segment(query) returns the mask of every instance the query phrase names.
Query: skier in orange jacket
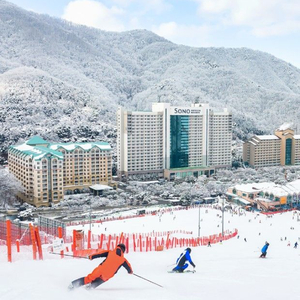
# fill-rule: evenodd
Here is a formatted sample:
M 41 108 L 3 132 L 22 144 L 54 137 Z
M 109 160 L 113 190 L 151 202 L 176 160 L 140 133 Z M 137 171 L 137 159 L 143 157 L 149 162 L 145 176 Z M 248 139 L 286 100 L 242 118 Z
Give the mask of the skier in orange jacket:
M 71 290 L 80 286 L 89 284 L 89 288 L 93 289 L 97 287 L 111 278 L 116 274 L 121 266 L 125 268 L 129 274 L 133 274 L 132 268 L 130 264 L 124 256 L 124 251 L 125 253 L 126 248 L 124 244 L 118 244 L 116 248 L 112 251 L 108 250 L 100 250 L 99 252 L 89 256 L 88 258 L 92 260 L 92 259 L 102 257 L 106 257 L 106 259 L 88 275 L 86 277 L 82 277 L 72 281 L 68 288 Z

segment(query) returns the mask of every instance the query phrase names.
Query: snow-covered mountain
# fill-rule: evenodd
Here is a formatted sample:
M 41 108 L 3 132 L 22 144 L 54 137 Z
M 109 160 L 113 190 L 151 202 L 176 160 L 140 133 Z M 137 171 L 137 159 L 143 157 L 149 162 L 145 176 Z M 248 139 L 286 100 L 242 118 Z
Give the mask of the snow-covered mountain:
M 293 66 L 269 54 L 244 48 L 236 49 L 214 48 L 194 48 L 174 44 L 146 30 L 138 30 L 120 33 L 108 32 L 69 23 L 59 19 L 26 11 L 8 2 L 0 0 L 0 151 L 5 151 L 8 145 L 18 142 L 36 133 L 50 140 L 75 139 L 100 139 L 114 142 L 115 114 L 118 104 L 130 109 L 149 110 L 152 102 L 159 101 L 185 105 L 195 101 L 208 102 L 215 108 L 227 107 L 232 110 L 236 126 L 236 132 L 240 137 L 257 129 L 271 134 L 276 127 L 287 121 L 300 128 L 300 112 L 298 108 L 300 100 L 300 70 Z

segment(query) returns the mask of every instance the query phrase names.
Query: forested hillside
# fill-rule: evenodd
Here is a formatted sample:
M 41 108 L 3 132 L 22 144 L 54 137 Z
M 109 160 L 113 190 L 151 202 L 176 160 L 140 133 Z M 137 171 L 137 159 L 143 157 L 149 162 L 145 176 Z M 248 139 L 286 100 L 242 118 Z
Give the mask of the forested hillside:
M 108 32 L 71 24 L 59 19 L 26 11 L 8 2 L 0 0 L 0 150 L 4 155 L 8 146 L 22 141 L 32 135 L 37 134 L 48 140 L 105 140 L 115 144 L 115 115 L 117 107 L 121 105 L 128 109 L 149 110 L 152 102 L 160 101 L 174 104 L 189 105 L 193 101 L 209 102 L 211 107 L 216 109 L 226 107 L 232 111 L 235 124 L 235 136 L 242 139 L 255 132 L 273 133 L 274 129 L 285 122 L 294 123 L 294 129 L 300 128 L 300 70 L 285 62 L 265 53 L 244 48 L 238 49 L 212 48 L 193 48 L 174 44 L 148 31 L 140 30 L 120 33 Z

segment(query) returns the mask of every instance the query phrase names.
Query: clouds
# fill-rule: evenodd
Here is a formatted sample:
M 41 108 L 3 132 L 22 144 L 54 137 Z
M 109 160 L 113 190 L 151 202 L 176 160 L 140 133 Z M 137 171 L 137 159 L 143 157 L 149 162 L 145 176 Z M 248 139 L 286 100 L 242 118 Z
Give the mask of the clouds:
M 116 0 L 106 1 L 107 6 L 98 0 L 75 0 L 69 2 L 65 8 L 63 18 L 74 23 L 88 26 L 110 31 L 121 31 L 135 29 L 146 29 L 151 30 L 159 35 L 179 44 L 184 44 L 192 46 L 210 46 L 206 40 L 211 30 L 209 26 L 203 25 L 195 24 L 186 25 L 175 21 L 165 22 L 165 19 L 172 19 L 172 14 L 176 14 L 176 8 L 172 6 L 171 1 L 165 0 Z M 194 13 L 196 17 L 196 9 Z M 167 16 L 169 12 L 171 16 Z M 109 8 L 108 4 L 112 5 Z
M 249 1 L 241 0 L 195 0 L 198 4 L 198 10 L 199 16 L 207 19 L 212 17 L 214 21 L 227 26 L 245 26 L 250 28 L 250 32 L 255 36 L 265 37 L 266 36 L 283 35 L 292 33 L 300 29 L 300 4 L 299 0 L 253 0 Z
M 248 47 L 272 53 L 288 61 L 300 59 L 298 54 L 300 25 L 300 0 L 294 0 L 164 0 L 64 0 L 67 4 L 62 17 L 69 21 L 109 31 L 121 31 L 137 29 L 147 29 L 175 43 L 198 47 L 218 46 L 233 47 Z M 295 48 L 288 47 L 285 51 L 283 45 L 294 43 Z
M 179 43 L 195 44 L 195 39 L 192 35 L 201 37 L 205 39 L 218 28 L 221 30 L 225 28 L 234 28 L 241 31 L 246 31 L 251 35 L 257 37 L 261 37 L 287 35 L 300 30 L 300 0 L 237 0 L 186 0 L 182 9 L 188 5 L 193 5 L 195 10 L 188 12 L 178 9 L 179 1 L 163 0 L 110 0 L 105 1 L 95 0 L 73 0 L 66 5 L 63 18 L 72 22 L 111 31 L 121 31 L 135 29 L 149 29 L 166 38 Z M 192 18 L 194 22 L 187 22 Z M 180 14 L 181 20 L 177 19 Z
M 64 13 L 63 18 L 74 23 L 80 24 L 105 30 L 110 31 L 121 31 L 125 30 L 125 26 L 120 21 L 118 17 L 122 15 L 124 12 L 123 10 L 115 6 L 109 8 L 100 2 L 91 0 L 77 0 L 69 3 L 66 7 Z
M 112 2 L 120 6 L 121 7 L 127 7 L 131 6 L 131 8 L 135 6 L 138 11 L 139 9 L 140 13 L 145 13 L 151 11 L 155 13 L 160 14 L 172 8 L 172 4 L 168 3 L 172 1 L 162 0 L 112 0 Z
M 205 25 L 201 26 L 192 25 L 186 26 L 188 25 L 179 24 L 175 22 L 169 22 L 167 23 L 162 23 L 158 26 L 153 26 L 152 31 L 161 36 L 178 44 L 182 44 L 190 46 L 198 46 L 206 47 L 211 46 L 208 40 L 213 28 Z
M 161 14 L 165 11 L 169 10 L 172 6 L 164 0 L 115 0 L 105 1 L 111 5 L 110 7 L 103 4 L 104 1 L 96 0 L 75 0 L 69 2 L 65 8 L 62 18 L 75 23 L 110 31 L 121 31 L 133 29 L 141 29 L 146 27 L 141 21 L 150 11 L 155 15 Z

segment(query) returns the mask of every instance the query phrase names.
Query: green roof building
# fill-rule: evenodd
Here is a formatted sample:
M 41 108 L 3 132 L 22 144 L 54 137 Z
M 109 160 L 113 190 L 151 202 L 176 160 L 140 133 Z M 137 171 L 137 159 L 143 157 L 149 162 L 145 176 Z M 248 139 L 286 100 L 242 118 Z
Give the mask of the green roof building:
M 21 181 L 24 187 L 24 193 L 19 195 L 20 199 L 33 205 L 38 207 L 43 206 L 49 206 L 53 203 L 57 203 L 63 199 L 64 194 L 87 192 L 89 191 L 89 186 L 95 184 L 101 184 L 112 185 L 112 165 L 111 148 L 109 144 L 104 142 L 74 143 L 49 143 L 37 135 L 22 144 L 10 147 L 8 153 L 8 161 L 9 171 L 16 176 L 17 179 Z

